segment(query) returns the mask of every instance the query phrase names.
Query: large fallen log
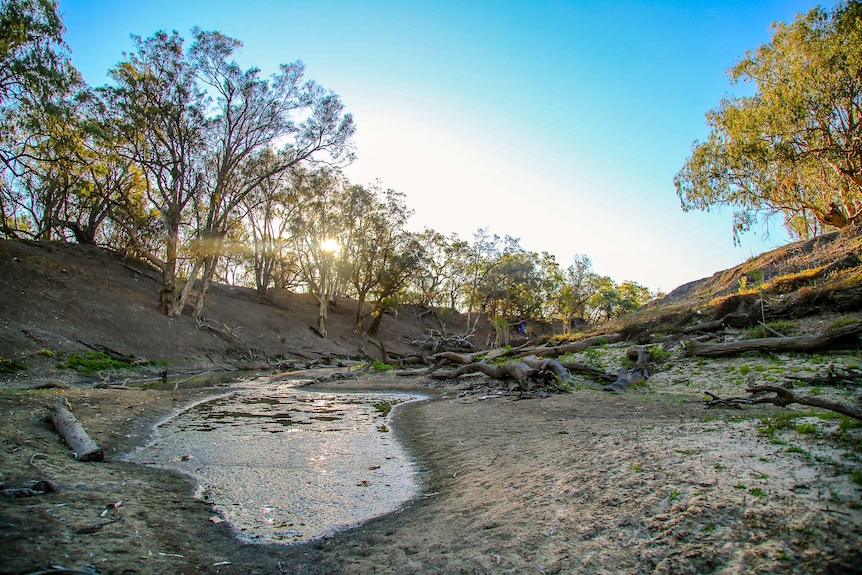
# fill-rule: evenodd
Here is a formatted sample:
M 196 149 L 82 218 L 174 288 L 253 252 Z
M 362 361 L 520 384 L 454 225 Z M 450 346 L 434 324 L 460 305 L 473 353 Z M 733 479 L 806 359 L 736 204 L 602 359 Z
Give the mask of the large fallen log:
M 854 406 L 841 403 L 816 397 L 806 396 L 796 396 L 789 390 L 783 387 L 768 385 L 758 385 L 748 387 L 747 392 L 754 396 L 761 393 L 770 392 L 776 395 L 768 397 L 757 397 L 752 401 L 755 403 L 769 403 L 783 407 L 793 403 L 826 409 L 858 420 L 862 420 L 862 411 Z
M 567 353 L 585 350 L 595 346 L 607 343 L 615 343 L 619 341 L 623 338 L 622 334 L 616 333 L 595 336 L 574 342 L 555 346 L 540 346 L 524 348 L 518 348 L 522 350 L 516 353 L 511 357 L 520 358 L 532 355 L 539 357 L 558 357 Z
M 73 452 L 78 461 L 104 461 L 104 452 L 93 439 L 91 439 L 77 419 L 72 413 L 69 403 L 61 397 L 54 404 L 49 406 L 49 417 L 51 422 Z
M 527 391 L 531 389 L 533 384 L 530 378 L 537 370 L 532 368 L 524 362 L 510 362 L 498 365 L 487 364 L 484 360 L 463 365 L 450 373 L 435 374 L 434 377 L 441 379 L 457 378 L 463 375 L 479 372 L 498 380 L 505 380 L 510 379 L 515 381 L 523 390 Z
M 748 351 L 771 352 L 811 352 L 857 341 L 862 334 L 862 322 L 842 326 L 821 334 L 790 337 L 761 338 L 714 344 L 700 342 L 693 340 L 686 343 L 686 350 L 688 354 L 709 357 L 714 357 L 744 353 Z

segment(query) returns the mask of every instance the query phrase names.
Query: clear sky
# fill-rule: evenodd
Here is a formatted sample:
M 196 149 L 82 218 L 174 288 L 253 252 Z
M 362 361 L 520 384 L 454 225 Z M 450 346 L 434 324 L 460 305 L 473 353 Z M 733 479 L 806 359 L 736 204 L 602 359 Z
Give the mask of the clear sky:
M 709 213 L 682 213 L 672 180 L 690 153 L 693 141 L 707 136 L 704 114 L 726 93 L 748 94 L 752 88 L 731 86 L 725 72 L 751 49 L 769 41 L 771 22 L 788 21 L 817 5 L 812 0 L 522 1 L 424 0 L 360 1 L 313 0 L 59 0 L 74 63 L 91 86 L 108 83 L 107 71 L 132 49 L 130 33 L 146 37 L 158 30 L 176 30 L 189 39 L 192 26 L 219 31 L 244 42 L 237 62 L 270 74 L 282 63 L 303 60 L 308 77 L 339 94 L 357 124 L 357 161 L 345 171 L 354 183 L 367 184 L 379 179 L 383 186 L 403 192 L 415 213 L 409 227 L 428 227 L 469 240 L 479 227 L 521 238 L 524 249 L 552 252 L 565 268 L 576 253 L 590 256 L 595 272 L 664 291 L 735 265 L 787 240 L 778 222 L 744 237 L 742 247 L 733 247 L 730 209 Z

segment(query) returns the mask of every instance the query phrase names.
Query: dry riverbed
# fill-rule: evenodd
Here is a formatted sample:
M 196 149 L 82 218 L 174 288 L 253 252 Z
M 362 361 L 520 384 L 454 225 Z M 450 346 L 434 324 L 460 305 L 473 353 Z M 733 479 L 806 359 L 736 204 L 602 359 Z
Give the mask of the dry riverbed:
M 465 381 L 443 387 L 426 379 L 383 375 L 326 384 L 333 389 L 423 390 L 440 394 L 439 399 L 407 405 L 390 418 L 390 426 L 418 461 L 423 483 L 422 496 L 400 510 L 333 537 L 301 545 L 249 544 L 236 540 L 227 524 L 218 520 L 210 503 L 194 499 L 195 485 L 185 476 L 121 461 L 119 456 L 147 442 L 156 423 L 214 391 L 98 390 L 7 391 L 0 393 L 0 478 L 7 487 L 24 487 L 36 480 L 49 480 L 58 491 L 41 496 L 0 499 L 0 573 L 30 573 L 59 566 L 87 573 L 732 573 L 853 573 L 862 567 L 861 429 L 846 420 L 805 409 L 788 419 L 787 411 L 760 405 L 738 410 L 708 410 L 695 400 L 706 390 L 722 395 L 743 395 L 742 378 L 752 372 L 768 378 L 778 362 L 748 360 L 670 362 L 642 386 L 617 396 L 576 385 L 571 393 L 526 400 L 507 395 L 494 396 L 480 387 L 464 394 Z M 108 454 L 105 463 L 78 463 L 43 417 L 46 405 L 62 394 L 85 426 Z M 798 368 L 812 371 L 822 368 L 808 358 Z M 838 399 L 853 401 L 852 392 L 834 392 Z M 617 357 L 584 358 L 615 364 Z M 779 359 L 787 370 L 797 358 Z

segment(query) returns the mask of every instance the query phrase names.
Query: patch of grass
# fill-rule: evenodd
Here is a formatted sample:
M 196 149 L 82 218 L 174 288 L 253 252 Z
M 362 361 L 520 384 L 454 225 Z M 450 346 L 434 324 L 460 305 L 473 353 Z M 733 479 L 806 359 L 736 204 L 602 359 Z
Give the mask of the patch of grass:
M 674 489 L 669 492 L 669 501 L 672 502 L 676 501 L 680 499 L 682 494 L 682 491 L 678 489 Z
M 749 487 L 748 492 L 757 497 L 766 497 L 767 493 L 762 489 L 758 487 Z
M 663 363 L 669 360 L 672 354 L 659 345 L 651 345 L 647 350 L 651 359 L 655 362 L 659 363 Z
M 747 375 L 751 370 L 750 366 L 747 364 L 743 364 L 738 367 L 740 374 L 745 375 Z
M 796 431 L 803 434 L 815 434 L 818 430 L 817 426 L 812 423 L 800 423 L 795 426 Z
M 841 420 L 839 424 L 839 431 L 848 431 L 851 429 L 857 429 L 862 428 L 862 421 L 842 415 L 840 416 Z
M 370 368 L 373 372 L 380 373 L 387 372 L 393 369 L 395 367 L 388 363 L 378 360 L 376 360 L 371 363 Z
M 638 472 L 642 471 L 643 468 L 642 464 L 638 463 L 632 463 L 629 468 L 633 471 Z
M 392 408 L 397 402 L 391 401 L 384 401 L 373 404 L 375 410 L 379 416 L 383 417 L 387 416 L 390 412 Z
M 109 355 L 103 352 L 89 352 L 85 354 L 72 353 L 66 361 L 60 365 L 62 367 L 85 373 L 93 373 L 104 370 L 121 369 L 127 369 L 141 364 L 135 364 L 129 359 L 120 359 Z
M 785 450 L 786 453 L 798 453 L 805 456 L 807 458 L 811 458 L 811 453 L 799 446 L 793 445 L 789 445 Z
M 53 358 L 55 355 L 53 351 L 52 350 L 43 348 L 38 351 L 37 354 L 40 355 L 50 358 Z
M 862 470 L 853 470 L 851 473 L 851 480 L 855 483 L 862 485 Z
M 15 373 L 15 372 L 27 369 L 25 364 L 13 359 L 0 358 L 0 373 L 7 374 Z
M 746 489 L 746 487 L 745 485 L 741 483 L 738 483 L 733 486 L 735 490 L 736 489 L 742 490 Z

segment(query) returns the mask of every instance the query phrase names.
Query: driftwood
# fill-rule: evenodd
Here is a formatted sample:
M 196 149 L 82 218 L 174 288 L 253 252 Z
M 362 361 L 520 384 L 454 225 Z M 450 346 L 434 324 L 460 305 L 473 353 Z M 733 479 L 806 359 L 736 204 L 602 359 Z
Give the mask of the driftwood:
M 410 342 L 421 349 L 429 349 L 432 353 L 436 353 L 441 350 L 445 351 L 466 350 L 474 350 L 475 348 L 471 340 L 472 335 L 458 335 L 460 334 L 448 335 L 444 334 L 437 330 L 429 329 L 428 336 L 424 339 Z
M 623 339 L 623 335 L 615 332 L 610 334 L 599 335 L 574 342 L 556 346 L 540 346 L 523 348 L 519 348 L 520 351 L 511 356 L 518 358 L 533 355 L 539 357 L 558 357 L 567 353 L 585 350 L 592 347 L 606 343 L 615 343 Z
M 837 367 L 833 364 L 829 364 L 826 368 L 826 373 L 822 376 L 804 376 L 786 375 L 784 379 L 802 382 L 807 385 L 830 386 L 855 386 L 862 385 L 862 370 L 848 367 Z
M 686 344 L 686 349 L 689 354 L 708 357 L 714 357 L 744 353 L 748 351 L 773 352 L 807 352 L 816 351 L 857 340 L 862 336 L 862 322 L 843 326 L 821 334 L 790 337 L 762 338 L 713 344 L 690 341 Z
M 430 375 L 437 379 L 448 379 L 474 373 L 482 373 L 493 379 L 510 382 L 509 391 L 519 388 L 523 391 L 530 391 L 537 386 L 561 390 L 565 389 L 564 383 L 568 382 L 574 372 L 611 384 L 602 389 L 609 390 L 621 390 L 644 379 L 648 374 L 646 367 L 648 353 L 640 347 L 627 350 L 631 360 L 637 362 L 635 367 L 630 371 L 623 370 L 620 376 L 608 373 L 579 362 L 561 362 L 551 357 L 541 357 L 536 354 L 525 355 L 516 360 L 498 364 L 489 363 L 489 361 L 506 355 L 505 352 L 483 356 L 479 353 L 469 354 L 459 354 L 452 352 L 441 352 L 431 357 L 436 363 L 421 375 Z M 441 367 L 453 364 L 459 366 L 451 371 L 436 373 Z M 402 375 L 417 375 L 417 371 L 413 370 Z M 548 348 L 527 348 L 536 351 L 544 351 Z M 598 339 L 594 339 L 584 349 L 597 343 Z
M 768 385 L 751 386 L 746 390 L 749 394 L 754 395 L 762 393 L 773 393 L 776 395 L 769 397 L 758 397 L 752 402 L 757 403 L 769 403 L 783 407 L 794 403 L 829 410 L 858 420 L 862 420 L 862 410 L 852 406 L 829 400 L 807 396 L 796 396 L 788 389 L 783 387 Z
M 644 348 L 638 346 L 630 348 L 626 351 L 626 355 L 629 360 L 636 361 L 634 368 L 630 370 L 621 369 L 617 378 L 614 382 L 602 388 L 605 391 L 622 391 L 631 386 L 645 380 L 649 375 L 647 365 L 649 354 Z
M 0 483 L 0 497 L 20 498 L 43 495 L 56 491 L 56 489 L 51 482 L 42 480 L 34 483 L 32 487 L 20 488 L 7 488 Z
M 754 398 L 750 397 L 738 397 L 722 398 L 708 391 L 704 392 L 710 399 L 702 401 L 708 408 L 717 407 L 729 407 L 741 410 L 743 405 L 749 405 L 755 402 Z
M 246 341 L 241 338 L 235 331 L 231 329 L 225 324 L 209 318 L 199 318 L 197 321 L 198 328 L 207 330 L 215 335 L 220 337 L 229 343 L 235 341 L 239 342 L 245 349 L 249 358 L 255 358 L 256 355 Z
M 90 438 L 76 417 L 72 414 L 70 406 L 65 399 L 61 398 L 49 407 L 49 419 L 70 448 L 78 461 L 104 461 L 104 452 L 94 440 Z

